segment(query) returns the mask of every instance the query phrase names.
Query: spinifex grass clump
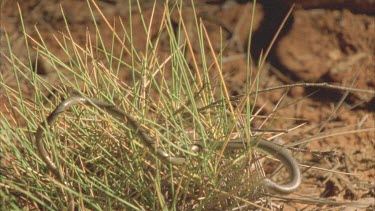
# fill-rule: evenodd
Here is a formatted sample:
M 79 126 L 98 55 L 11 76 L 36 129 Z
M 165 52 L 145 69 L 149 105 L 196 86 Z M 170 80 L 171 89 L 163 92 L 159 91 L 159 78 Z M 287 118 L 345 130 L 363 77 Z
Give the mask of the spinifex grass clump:
M 61 37 L 56 39 L 65 55 L 61 58 L 54 54 L 43 41 L 43 36 L 31 37 L 25 32 L 24 39 L 29 61 L 23 62 L 13 52 L 12 43 L 8 42 L 8 51 L 2 51 L 4 60 L 11 64 L 15 80 L 8 80 L 7 73 L 1 73 L 1 94 L 6 100 L 0 121 L 1 183 L 2 209 L 17 208 L 60 209 L 67 206 L 68 196 L 72 196 L 78 209 L 104 210 L 141 209 L 151 210 L 174 209 L 228 209 L 241 206 L 259 206 L 250 201 L 257 198 L 262 191 L 259 187 L 259 166 L 254 167 L 250 149 L 225 154 L 208 147 L 201 154 L 192 153 L 189 147 L 195 140 L 226 141 L 235 136 L 248 137 L 252 135 L 249 126 L 253 111 L 248 96 L 243 99 L 235 109 L 232 105 L 221 71 L 221 52 L 214 52 L 203 24 L 196 18 L 196 29 L 201 51 L 199 59 L 194 56 L 184 23 L 181 17 L 177 28 L 171 23 L 171 12 L 181 14 L 181 5 L 165 6 L 157 37 L 149 38 L 154 19 L 152 14 L 149 23 L 142 18 L 146 40 L 143 50 L 137 50 L 133 45 L 132 25 L 120 23 L 120 30 L 116 29 L 102 16 L 108 30 L 112 31 L 112 41 L 104 40 L 101 35 L 103 29 L 98 26 L 94 13 L 102 14 L 94 2 L 88 2 L 88 9 L 92 13 L 95 32 L 87 31 L 86 43 L 78 43 L 71 34 L 68 23 Z M 87 106 L 74 106 L 59 117 L 51 127 L 44 126 L 44 144 L 59 169 L 64 182 L 52 175 L 38 154 L 35 142 L 35 132 L 38 127 L 62 100 L 75 95 L 79 95 L 99 99 L 115 106 L 132 116 L 144 127 L 160 148 L 174 156 L 185 157 L 188 161 L 185 165 L 177 167 L 161 161 L 143 145 L 133 128 L 129 127 L 118 119 L 98 108 Z M 159 55 L 160 35 L 168 35 L 170 53 L 166 56 Z M 42 66 L 55 76 L 54 81 L 48 81 L 39 74 Z M 141 12 L 139 5 L 129 4 L 130 21 L 135 7 Z M 194 67 L 190 66 L 186 59 L 187 54 L 193 59 Z M 248 94 L 251 86 L 249 65 Z M 130 76 L 125 80 L 121 79 L 123 75 Z M 32 88 L 25 92 L 24 87 Z

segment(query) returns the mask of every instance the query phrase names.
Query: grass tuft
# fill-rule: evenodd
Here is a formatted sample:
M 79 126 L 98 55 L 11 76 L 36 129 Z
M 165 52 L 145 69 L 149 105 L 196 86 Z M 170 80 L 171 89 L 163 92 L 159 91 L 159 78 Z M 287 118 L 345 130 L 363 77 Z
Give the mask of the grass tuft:
M 259 116 L 260 111 L 254 109 L 259 93 L 299 86 L 312 86 L 340 89 L 340 87 L 324 84 L 297 84 L 259 90 L 261 71 L 270 48 L 261 57 L 256 71 L 248 49 L 247 58 L 245 94 L 233 97 L 229 93 L 223 73 L 223 53 L 226 46 L 220 33 L 220 45 L 214 45 L 204 23 L 197 16 L 193 2 L 178 1 L 173 4 L 167 1 L 162 11 L 157 11 L 156 0 L 149 15 L 144 13 L 140 1 L 129 1 L 126 22 L 122 19 L 108 20 L 95 1 L 86 0 L 93 26 L 86 29 L 84 43 L 72 35 L 68 20 L 63 7 L 61 11 L 65 26 L 53 37 L 60 48 L 58 53 L 48 47 L 41 32 L 35 26 L 35 36 L 29 35 L 24 24 L 22 11 L 19 7 L 23 38 L 27 59 L 16 56 L 14 44 L 6 33 L 7 49 L 0 50 L 3 61 L 10 65 L 10 71 L 0 73 L 0 96 L 4 104 L 0 114 L 0 210 L 35 209 L 60 210 L 68 205 L 68 196 L 72 195 L 79 210 L 198 210 L 266 209 L 270 205 L 261 198 L 270 196 L 259 185 L 264 175 L 258 154 L 249 149 L 229 152 L 215 150 L 215 141 L 228 141 L 235 137 L 247 137 L 259 135 L 270 129 L 274 120 L 279 121 L 287 119 L 276 115 L 281 106 L 277 104 L 269 116 Z M 74 106 L 58 117 L 51 128 L 45 126 L 44 145 L 59 168 L 66 184 L 55 178 L 38 154 L 34 136 L 38 127 L 62 100 L 76 94 L 96 98 L 114 105 L 134 117 L 154 139 L 156 144 L 166 152 L 179 157 L 184 157 L 189 161 L 184 166 L 175 166 L 162 162 L 142 144 L 133 129 L 97 107 Z M 334 135 L 329 131 L 289 144 L 294 146 Z M 193 26 L 186 26 L 182 7 L 191 7 L 195 20 Z M 204 140 L 206 145 L 202 153 L 194 153 L 189 147 L 197 140 Z M 252 131 L 250 126 L 255 118 L 264 118 L 261 128 Z M 137 17 L 144 31 L 135 34 L 132 23 Z M 371 132 L 373 128 L 360 129 L 342 133 Z M 142 47 L 134 43 L 141 37 L 145 37 Z M 198 40 L 192 43 L 190 33 L 194 33 Z M 345 91 L 362 91 L 345 87 Z M 274 131 L 279 135 L 289 131 Z M 250 50 L 251 38 L 250 32 L 248 46 Z
M 2 73 L 0 80 L 3 96 L 7 99 L 5 112 L 1 113 L 0 147 L 2 159 L 1 180 L 2 209 L 59 209 L 67 205 L 67 193 L 72 194 L 79 209 L 97 210 L 120 209 L 149 210 L 230 208 L 245 204 L 249 206 L 258 206 L 246 199 L 255 192 L 257 176 L 250 168 L 248 152 L 239 152 L 241 162 L 233 163 L 233 159 L 210 148 L 199 155 L 190 151 L 189 146 L 196 140 L 229 140 L 234 127 L 239 134 L 245 131 L 237 126 L 236 120 L 243 117 L 241 110 L 235 113 L 230 103 L 209 106 L 218 100 L 230 101 L 224 78 L 220 77 L 216 84 L 212 84 L 212 72 L 221 75 L 221 51 L 214 52 L 202 21 L 196 19 L 196 32 L 200 40 L 201 57 L 199 64 L 193 53 L 181 10 L 182 2 L 171 6 L 165 5 L 157 37 L 150 37 L 154 19 L 153 12 L 148 20 L 141 15 L 141 19 L 147 39 L 141 51 L 134 46 L 132 26 L 126 26 L 123 22 L 110 24 L 94 1 L 86 2 L 91 14 L 95 32 L 87 31 L 85 44 L 77 42 L 71 33 L 63 8 L 61 8 L 65 23 L 65 30 L 55 38 L 64 55 L 57 55 L 48 48 L 40 32 L 35 28 L 38 37 L 30 37 L 22 24 L 29 59 L 25 63 L 12 52 L 12 44 L 8 38 L 8 51 L 1 55 L 11 64 L 16 81 L 15 87 Z M 61 101 L 76 93 L 99 99 L 115 105 L 133 116 L 152 134 L 157 144 L 172 155 L 185 157 L 190 161 L 185 166 L 178 167 L 162 163 L 142 145 L 132 130 L 115 118 L 98 109 L 85 106 L 74 106 L 61 116 L 51 128 L 46 128 L 44 143 L 68 184 L 63 184 L 51 174 L 37 153 L 34 134 L 38 126 Z M 167 56 L 159 56 L 160 36 L 168 36 L 170 50 Z M 133 4 L 129 2 L 130 21 L 134 11 L 142 12 L 140 3 Z M 170 16 L 173 12 L 179 14 L 177 33 Z M 103 40 L 102 30 L 112 30 L 112 40 Z M 43 77 L 43 73 L 53 73 L 54 83 L 50 82 Z M 103 29 L 97 21 L 98 12 L 108 28 Z M 191 54 L 195 65 L 192 69 L 186 59 L 187 54 Z M 132 78 L 126 82 L 122 79 L 124 72 Z M 206 53 L 205 46 L 211 46 Z M 252 113 L 246 112 L 248 118 Z M 243 188 L 244 183 L 250 185 Z

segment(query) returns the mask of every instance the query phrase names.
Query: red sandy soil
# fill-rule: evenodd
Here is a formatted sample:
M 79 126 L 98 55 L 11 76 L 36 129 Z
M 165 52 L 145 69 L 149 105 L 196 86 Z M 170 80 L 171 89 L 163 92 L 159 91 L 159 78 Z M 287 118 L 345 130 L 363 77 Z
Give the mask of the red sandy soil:
M 282 98 L 277 115 L 286 118 L 282 121 L 274 121 L 272 129 L 286 130 L 306 121 L 304 126 L 278 138 L 280 143 L 291 143 L 318 134 L 333 135 L 309 142 L 301 147 L 304 152 L 294 152 L 301 164 L 350 173 L 346 174 L 333 173 L 312 168 L 302 167 L 304 179 L 301 187 L 295 195 L 327 198 L 339 202 L 360 202 L 367 206 L 374 205 L 375 188 L 374 123 L 374 95 L 357 92 L 351 92 L 339 103 L 346 94 L 345 90 L 338 90 L 319 87 L 296 87 L 288 90 L 284 89 L 276 90 L 262 94 L 258 98 L 256 107 L 263 107 L 261 115 L 270 114 Z M 298 1 L 274 45 L 261 73 L 260 89 L 302 82 L 325 82 L 335 85 L 375 91 L 375 21 L 371 7 L 375 9 L 373 1 L 360 1 L 332 4 L 311 5 L 308 1 Z M 246 48 L 253 4 L 246 2 L 224 1 L 203 1 L 196 6 L 197 14 L 203 21 L 210 37 L 214 50 L 220 49 L 220 26 L 226 46 L 223 59 L 223 71 L 231 96 L 244 93 L 246 76 Z M 50 50 L 63 59 L 64 55 L 53 36 L 61 36 L 59 32 L 65 32 L 65 24 L 58 4 L 47 1 L 28 0 L 20 2 L 26 29 L 31 37 L 38 37 L 34 26 L 38 28 Z M 262 1 L 256 6 L 251 53 L 255 62 L 259 57 L 261 50 L 266 50 L 289 9 L 288 1 L 275 5 L 277 1 Z M 14 1 L 4 1 L 1 10 L 1 52 L 6 54 L 7 45 L 4 33 L 8 33 L 16 55 L 23 59 L 27 59 L 23 46 L 23 37 L 17 6 Z M 85 1 L 66 0 L 60 2 L 67 18 L 72 35 L 78 43 L 85 44 L 87 29 L 93 32 L 93 26 Z M 121 17 L 124 23 L 129 22 L 127 4 L 114 1 L 99 1 L 98 4 L 109 21 Z M 285 209 L 301 208 L 314 209 L 340 209 L 332 205 L 311 205 L 305 202 L 284 202 Z M 133 24 L 133 33 L 139 35 L 135 37 L 134 44 L 137 49 L 142 49 L 146 38 L 142 24 Z M 156 35 L 163 11 L 162 3 L 156 5 L 151 36 Z M 189 30 L 194 31 L 194 19 L 191 7 L 185 7 L 183 13 L 186 26 Z M 112 33 L 97 13 L 103 39 L 111 43 Z M 0 70 L 2 75 L 7 75 L 9 65 L 2 55 Z M 190 38 L 194 51 L 200 54 L 198 40 L 192 32 Z M 40 74 L 53 83 L 55 76 L 53 72 L 40 70 Z M 160 54 L 168 54 L 168 41 L 162 37 Z M 152 4 L 143 5 L 144 16 L 150 17 L 152 10 Z M 32 91 L 26 83 L 24 88 L 26 95 L 33 96 Z M 133 23 L 139 23 L 140 17 L 136 11 L 133 15 Z M 125 73 L 120 73 L 123 80 L 127 80 L 129 76 Z M 252 125 L 256 128 L 260 122 L 254 121 Z M 11 74 L 8 79 L 10 86 L 12 82 Z M 339 134 L 349 131 L 358 131 L 353 133 Z M 178 22 L 177 13 L 173 21 Z M 4 106 L 0 105 L 0 109 L 4 112 Z M 373 130 L 362 131 L 369 128 Z

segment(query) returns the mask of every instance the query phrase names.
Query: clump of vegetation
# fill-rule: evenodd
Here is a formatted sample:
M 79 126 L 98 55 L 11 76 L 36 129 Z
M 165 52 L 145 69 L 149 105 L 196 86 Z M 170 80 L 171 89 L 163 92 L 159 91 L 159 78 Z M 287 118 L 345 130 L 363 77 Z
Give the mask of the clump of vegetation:
M 24 39 L 29 61 L 24 63 L 12 53 L 12 43 L 8 41 L 8 51 L 4 56 L 12 66 L 16 81 L 8 81 L 5 73 L 1 75 L 2 95 L 7 97 L 6 112 L 1 112 L 1 182 L 2 208 L 57 209 L 67 206 L 70 195 L 80 209 L 154 209 L 193 209 L 228 208 L 242 206 L 259 206 L 249 200 L 258 198 L 262 191 L 259 187 L 259 174 L 254 168 L 249 149 L 227 154 L 209 147 L 199 154 L 192 152 L 189 147 L 195 140 L 226 141 L 235 134 L 242 136 L 251 136 L 250 124 L 253 108 L 248 97 L 242 98 L 239 106 L 234 109 L 221 72 L 221 53 L 213 50 L 203 24 L 196 18 L 196 26 L 201 45 L 201 64 L 197 64 L 189 39 L 183 39 L 187 32 L 182 18 L 179 19 L 178 33 L 171 22 L 171 12 L 181 14 L 181 4 L 166 5 L 158 36 L 168 34 L 170 53 L 165 57 L 158 55 L 159 37 L 148 38 L 142 51 L 138 50 L 131 44 L 135 35 L 121 23 L 122 36 L 113 26 L 108 25 L 114 36 L 109 46 L 102 38 L 94 14 L 101 11 L 94 2 L 88 2 L 96 33 L 94 38 L 88 33 L 86 46 L 79 45 L 70 34 L 69 26 L 66 21 L 66 31 L 58 41 L 65 54 L 66 62 L 49 50 L 42 37 L 31 37 L 25 32 Z M 102 100 L 117 107 L 133 117 L 149 132 L 158 146 L 173 156 L 184 157 L 188 162 L 181 167 L 162 162 L 144 146 L 134 130 L 115 117 L 98 108 L 87 106 L 73 106 L 58 117 L 52 127 L 44 127 L 43 139 L 45 147 L 58 167 L 63 180 L 54 176 L 42 160 L 35 144 L 35 132 L 40 125 L 62 100 L 77 94 Z M 42 71 L 54 72 L 56 76 L 55 84 L 43 79 Z M 142 18 L 145 34 L 149 34 L 153 16 L 148 23 Z M 130 72 L 131 80 L 124 82 L 119 76 L 125 71 Z M 186 59 L 187 54 L 192 55 L 196 66 L 190 67 Z M 129 5 L 129 14 L 137 7 L 140 11 L 139 4 Z M 248 77 L 248 95 L 253 84 Z M 120 54 L 115 54 L 113 48 L 121 48 Z M 25 84 L 33 90 L 24 91 Z M 218 76 L 213 82 L 212 75 Z M 32 92 L 32 98 L 27 93 Z
M 133 33 L 131 24 L 124 24 L 121 20 L 111 24 L 94 1 L 87 1 L 95 32 L 88 30 L 85 44 L 80 43 L 71 35 L 68 21 L 62 7 L 65 29 L 56 40 L 65 55 L 58 55 L 48 48 L 37 28 L 38 37 L 29 36 L 22 21 L 22 10 L 19 11 L 24 35 L 24 44 L 28 57 L 26 61 L 16 56 L 13 44 L 6 35 L 8 48 L 1 51 L 3 60 L 12 65 L 8 72 L 2 72 L 0 76 L 0 96 L 5 100 L 3 109 L 0 113 L 0 209 L 44 209 L 59 210 L 73 204 L 80 209 L 101 210 L 211 210 L 216 209 L 229 210 L 237 208 L 247 209 L 267 207 L 267 202 L 262 198 L 270 195 L 263 190 L 261 182 L 264 177 L 259 154 L 250 148 L 227 152 L 213 144 L 218 141 L 226 143 L 231 139 L 239 137 L 249 139 L 254 136 L 262 136 L 269 128 L 277 109 L 270 115 L 264 117 L 264 124 L 256 132 L 249 127 L 258 113 L 254 105 L 260 92 L 297 86 L 319 86 L 335 88 L 327 84 L 298 84 L 259 90 L 260 73 L 269 50 L 261 58 L 255 71 L 253 62 L 248 51 L 245 92 L 236 97 L 230 96 L 222 71 L 224 43 L 220 43 L 220 49 L 214 49 L 204 24 L 195 16 L 194 32 L 198 38 L 200 52 L 194 52 L 183 17 L 181 8 L 187 6 L 194 8 L 194 4 L 166 3 L 161 20 L 155 20 L 154 13 L 140 19 L 144 30 L 145 42 L 141 49 L 133 44 L 138 35 Z M 140 128 L 129 126 L 129 122 L 108 113 L 105 109 L 87 104 L 72 106 L 58 116 L 50 128 L 45 122 L 57 105 L 72 96 L 79 96 L 98 99 L 111 105 L 131 116 L 153 140 L 155 146 L 174 157 L 184 158 L 187 162 L 180 166 L 160 160 L 153 148 L 147 148 L 138 134 Z M 43 128 L 42 139 L 52 161 L 58 168 L 55 175 L 40 156 L 34 135 L 38 128 Z M 134 12 L 142 14 L 141 3 L 129 1 L 128 10 L 130 23 Z M 197 141 L 203 141 L 204 148 L 198 153 L 190 148 Z M 103 30 L 111 31 L 112 39 L 108 41 L 102 37 Z M 52 83 L 43 76 L 47 72 L 55 75 Z M 105 29 L 97 23 L 99 18 L 107 25 Z M 152 28 L 154 21 L 161 22 L 158 29 Z M 178 24 L 172 23 L 173 14 L 177 16 Z M 161 48 L 161 40 L 170 42 Z M 151 31 L 157 30 L 157 36 L 151 36 Z M 300 143 L 309 142 L 308 138 Z M 251 43 L 250 33 L 248 49 Z

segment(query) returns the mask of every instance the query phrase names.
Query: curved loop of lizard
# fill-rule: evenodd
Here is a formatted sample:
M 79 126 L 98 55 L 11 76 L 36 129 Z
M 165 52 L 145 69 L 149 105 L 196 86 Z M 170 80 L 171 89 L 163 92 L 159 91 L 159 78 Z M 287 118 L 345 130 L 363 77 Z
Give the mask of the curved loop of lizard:
M 55 164 L 46 150 L 42 139 L 43 131 L 43 126 L 49 126 L 53 123 L 57 116 L 65 111 L 74 104 L 82 104 L 92 106 L 96 106 L 104 110 L 113 115 L 118 117 L 122 120 L 127 119 L 126 123 L 133 129 L 147 147 L 154 153 L 156 149 L 156 156 L 164 162 L 173 164 L 174 165 L 182 165 L 186 163 L 186 159 L 181 157 L 173 157 L 161 149 L 155 146 L 155 143 L 142 126 L 130 115 L 119 109 L 113 105 L 97 99 L 80 96 L 73 96 L 61 102 L 55 109 L 46 119 L 46 121 L 40 124 L 36 132 L 36 145 L 39 155 L 46 164 L 48 168 L 60 182 L 68 186 L 63 175 Z M 299 186 L 301 182 L 301 174 L 296 160 L 290 155 L 286 149 L 281 146 L 265 140 L 264 139 L 254 138 L 249 141 L 242 139 L 231 140 L 226 146 L 226 149 L 243 149 L 247 147 L 254 147 L 273 156 L 282 162 L 287 169 L 290 175 L 290 180 L 287 184 L 281 185 L 274 182 L 269 179 L 264 179 L 262 185 L 269 190 L 281 194 L 288 194 L 296 190 Z M 190 148 L 192 152 L 199 152 L 204 146 L 203 142 L 193 144 Z M 67 192 L 69 210 L 74 210 L 74 199 L 71 193 Z M 215 142 L 217 148 L 223 147 L 225 142 Z

